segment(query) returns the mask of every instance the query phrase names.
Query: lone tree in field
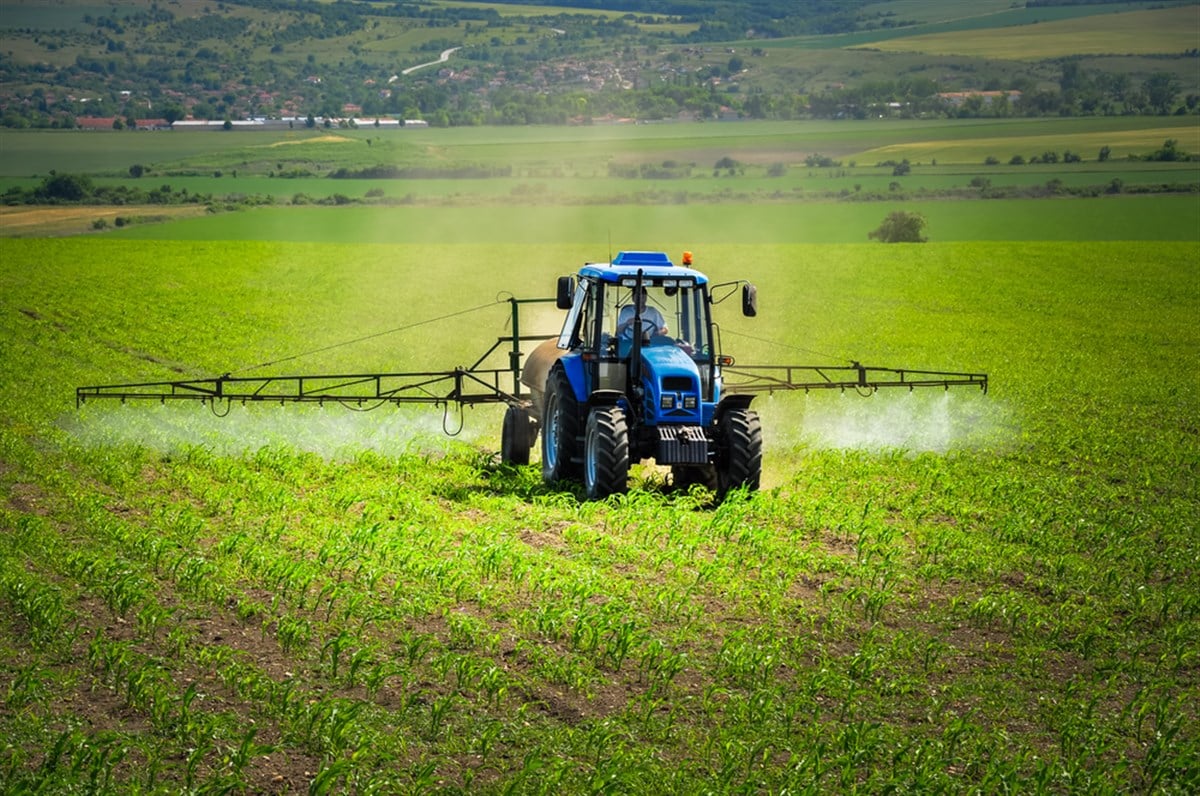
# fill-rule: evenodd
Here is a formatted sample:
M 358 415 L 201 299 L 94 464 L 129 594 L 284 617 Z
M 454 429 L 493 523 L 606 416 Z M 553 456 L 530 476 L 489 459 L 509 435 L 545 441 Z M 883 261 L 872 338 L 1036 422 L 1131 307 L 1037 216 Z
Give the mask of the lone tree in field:
M 902 211 L 894 211 L 887 216 L 878 228 L 872 231 L 868 235 L 870 239 L 877 239 L 886 243 L 898 243 L 902 242 L 919 243 L 928 240 L 922 234 L 926 224 L 926 220 L 921 214 Z

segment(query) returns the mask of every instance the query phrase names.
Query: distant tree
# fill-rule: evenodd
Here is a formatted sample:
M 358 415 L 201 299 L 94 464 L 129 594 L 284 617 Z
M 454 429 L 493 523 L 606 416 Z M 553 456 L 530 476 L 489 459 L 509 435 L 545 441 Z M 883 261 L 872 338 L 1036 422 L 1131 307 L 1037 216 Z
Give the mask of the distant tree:
M 314 128 L 316 124 L 313 114 L 309 113 L 306 118 L 305 122 L 305 126 L 310 129 Z
M 83 175 L 61 174 L 54 174 L 44 179 L 40 192 L 50 199 L 73 201 L 79 201 L 91 195 L 93 191 L 93 184 L 89 177 Z
M 1157 72 L 1150 75 L 1143 84 L 1143 90 L 1147 98 L 1148 103 L 1155 113 L 1162 115 L 1170 114 L 1180 89 L 1179 79 L 1167 72 Z
M 899 243 L 906 242 L 915 243 L 924 242 L 928 240 L 922 234 L 927 222 L 921 214 L 904 211 L 893 211 L 883 221 L 879 227 L 868 234 L 869 239 L 877 239 L 885 243 Z
M 893 168 L 892 176 L 906 176 L 911 173 L 911 165 L 907 159 L 903 159 L 901 162 L 896 164 Z
M 176 122 L 184 118 L 186 114 L 182 107 L 174 104 L 166 105 L 162 110 L 162 115 L 169 127 Z
M 714 165 L 714 177 L 719 171 L 724 170 L 730 176 L 743 171 L 743 167 L 741 163 L 732 157 L 724 156 L 717 161 Z
M 129 167 L 129 175 L 134 178 L 141 178 L 145 172 L 145 167 L 141 164 L 135 164 Z
M 1017 155 L 1013 155 L 1009 162 L 1009 165 L 1024 165 L 1026 161 L 1024 157 L 1019 154 L 1015 154 Z
M 1105 145 L 1099 150 L 1098 157 L 1098 162 L 1107 162 L 1111 155 L 1111 147 Z
M 1163 147 L 1151 154 L 1146 159 L 1152 161 L 1165 162 L 1186 161 L 1190 157 L 1185 153 L 1180 151 L 1177 146 L 1179 142 L 1175 139 L 1169 139 L 1164 142 Z

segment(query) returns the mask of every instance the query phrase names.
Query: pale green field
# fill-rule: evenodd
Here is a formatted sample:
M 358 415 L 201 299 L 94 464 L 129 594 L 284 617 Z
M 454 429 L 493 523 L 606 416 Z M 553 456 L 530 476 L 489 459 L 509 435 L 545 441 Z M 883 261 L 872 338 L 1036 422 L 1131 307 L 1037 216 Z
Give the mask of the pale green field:
M 877 151 L 854 167 L 809 168 L 801 164 L 790 164 L 780 177 L 763 176 L 768 166 L 747 166 L 745 176 L 713 176 L 710 169 L 697 166 L 690 176 L 677 179 L 625 178 L 598 176 L 549 176 L 529 167 L 512 177 L 471 179 L 332 179 L 317 177 L 278 179 L 259 175 L 210 177 L 150 176 L 137 179 L 114 177 L 95 178 L 97 186 L 151 189 L 167 183 L 173 190 L 216 197 L 244 195 L 274 196 L 278 202 L 300 204 L 305 196 L 315 201 L 339 195 L 369 202 L 470 206 L 511 203 L 535 207 L 556 204 L 580 205 L 783 202 L 829 201 L 861 194 L 894 195 L 893 185 L 919 197 L 921 191 L 961 191 L 964 199 L 979 193 L 970 184 L 977 178 L 986 179 L 991 187 L 1036 187 L 1056 179 L 1066 188 L 1103 190 L 1116 178 L 1127 189 L 1173 184 L 1186 186 L 1200 184 L 1200 164 L 1111 162 L 1104 164 L 1093 161 L 1068 165 L 1043 164 L 1007 165 L 1011 155 L 1039 156 L 1048 149 L 998 150 L 1000 165 L 946 164 L 937 153 L 932 156 L 940 165 L 929 165 L 930 151 L 915 146 Z M 893 176 L 893 167 L 872 164 L 905 158 L 916 164 L 911 174 L 901 178 Z M 30 189 L 40 186 L 41 178 L 0 178 L 0 192 L 12 186 Z
M 1035 25 L 962 31 L 895 38 L 863 44 L 858 46 L 892 52 L 919 52 L 931 55 L 968 55 L 972 57 L 1031 60 L 1080 55 L 1129 54 L 1176 55 L 1196 48 L 1200 29 L 1200 4 L 1180 7 L 1088 16 L 1069 20 L 1042 22 Z
M 1200 152 L 1200 122 L 1182 126 L 1147 126 L 1141 129 L 1122 131 L 1103 130 L 1089 131 L 1079 129 L 1011 136 L 980 137 L 966 140 L 941 139 L 919 142 L 890 144 L 856 153 L 855 159 L 867 163 L 906 158 L 915 163 L 980 164 L 990 155 L 1006 163 L 1012 154 L 1022 154 L 1026 159 L 1050 151 L 1060 155 L 1068 150 L 1081 155 L 1088 160 L 1095 160 L 1100 149 L 1106 146 L 1111 149 L 1110 159 L 1121 159 L 1154 151 L 1162 147 L 1166 140 L 1176 140 L 1178 148 L 1185 152 Z M 1200 163 L 1182 167 L 1194 177 L 1200 175 Z
M 263 208 L 156 225 L 140 225 L 103 233 L 108 237 L 193 241 L 238 240 L 321 241 L 351 243 L 428 243 L 579 244 L 592 260 L 603 260 L 609 248 L 656 249 L 673 240 L 682 249 L 733 243 L 865 243 L 868 235 L 893 209 L 922 213 L 928 220 L 927 234 L 931 241 L 1045 240 L 1072 241 L 1103 240 L 1165 240 L 1200 241 L 1200 195 L 1073 199 L 949 201 L 677 204 L 663 203 L 588 206 L 372 207 L 297 207 Z M 889 256 L 888 246 L 876 244 L 879 258 Z
M 1100 146 L 1111 146 L 1114 158 L 1150 153 L 1172 137 L 1183 152 L 1200 152 L 1200 127 L 1194 117 L 1093 117 L 1081 118 L 1026 119 L 818 121 L 603 125 L 576 127 L 508 127 L 378 130 L 368 125 L 356 130 L 297 129 L 277 132 L 77 132 L 0 130 L 0 177 L 28 177 L 49 172 L 126 174 L 135 162 L 155 170 L 264 174 L 276 169 L 305 168 L 318 172 L 338 167 L 359 168 L 367 165 L 430 166 L 478 165 L 512 167 L 516 174 L 557 170 L 572 176 L 604 176 L 610 163 L 660 163 L 666 159 L 695 164 L 701 174 L 724 156 L 755 166 L 802 163 L 807 156 L 819 153 L 864 166 L 876 162 L 886 146 L 910 147 L 923 160 L 936 156 L 941 163 L 981 164 L 987 155 L 1040 154 L 1048 146 L 1076 151 L 1093 160 Z

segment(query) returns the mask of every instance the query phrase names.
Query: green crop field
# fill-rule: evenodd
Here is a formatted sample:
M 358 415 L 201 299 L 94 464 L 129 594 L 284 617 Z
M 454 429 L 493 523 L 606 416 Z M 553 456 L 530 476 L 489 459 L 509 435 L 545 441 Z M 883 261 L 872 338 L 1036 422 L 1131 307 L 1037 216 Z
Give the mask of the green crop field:
M 748 320 L 717 304 L 724 349 L 743 362 L 837 362 L 988 371 L 991 390 L 759 397 L 767 444 L 763 491 L 707 507 L 702 493 L 672 493 L 655 467 L 636 467 L 630 494 L 595 504 L 541 482 L 539 469 L 498 464 L 499 413 L 467 409 L 459 437 L 456 411 L 233 406 L 224 418 L 199 405 L 73 403 L 76 385 L 214 374 L 445 367 L 468 363 L 506 329 L 505 293 L 548 295 L 556 276 L 607 254 L 608 240 L 515 241 L 480 215 L 468 217 L 469 242 L 322 243 L 242 240 L 251 230 L 221 227 L 227 239 L 0 239 L 0 792 L 569 793 L 921 792 L 1194 793 L 1200 786 L 1200 325 L 1200 234 L 1165 240 L 1080 240 L 1102 232 L 1077 225 L 1075 240 L 978 240 L 898 246 L 780 241 L 781 216 L 717 242 L 718 215 L 696 260 L 714 279 L 751 278 L 760 288 L 760 317 Z M 668 225 L 638 228 L 637 246 L 677 251 L 694 243 Z M 528 331 L 556 329 L 556 312 L 530 315 Z M 1084 209 L 1140 200 L 1069 200 Z M 243 212 L 210 220 L 274 222 Z M 1026 201 L 1031 217 L 1060 202 Z
M 167 224 L 140 224 L 102 234 L 124 238 L 207 241 L 227 239 L 276 240 L 301 242 L 384 243 L 494 242 L 511 243 L 584 243 L 591 260 L 604 260 L 610 244 L 633 248 L 652 246 L 667 229 L 683 249 L 732 243 L 864 242 L 889 212 L 900 209 L 925 215 L 928 235 L 933 241 L 1024 240 L 1196 240 L 1200 233 L 1200 196 L 1164 197 L 1157 196 L 1078 199 L 955 201 L 756 203 L 673 203 L 671 193 L 663 191 L 660 202 L 649 196 L 645 205 L 503 206 L 281 207 L 196 217 Z
M 889 51 L 918 52 L 937 55 L 968 54 L 974 57 L 1009 59 L 1038 59 L 1087 54 L 1160 54 L 1166 52 L 1185 52 L 1195 48 L 1197 32 L 1200 28 L 1200 5 L 1093 15 L 1040 23 L 1035 26 L 1009 27 L 994 27 L 894 38 L 862 46 Z
M 0 156 L 0 177 L 31 177 L 51 171 L 125 175 L 136 163 L 148 168 L 147 178 L 178 173 L 260 175 L 303 168 L 321 176 L 339 168 L 360 169 L 369 166 L 452 168 L 466 165 L 511 169 L 516 176 L 551 173 L 588 178 L 607 175 L 610 163 L 660 163 L 666 159 L 694 165 L 697 175 L 709 174 L 717 160 L 729 156 L 750 167 L 803 164 L 808 155 L 823 154 L 866 167 L 891 156 L 896 145 L 912 151 L 896 150 L 913 160 L 981 166 L 988 155 L 1007 161 L 1015 153 L 1027 158 L 1049 149 L 1074 151 L 1093 162 L 1100 147 L 1109 146 L 1112 160 L 1146 156 L 1173 138 L 1184 153 L 1200 153 L 1200 127 L 1192 117 L 1108 117 L 1049 119 L 908 120 L 767 122 L 549 127 L 473 128 L 379 130 L 374 128 L 248 132 L 110 132 L 4 131 Z M 1196 165 L 1177 164 L 1195 180 Z
M 200 133 L 4 133 L 0 154 L 0 272 L 0 793 L 91 793 L 1194 793 L 1200 790 L 1200 180 L 1200 131 L 1190 117 L 834 122 Z M 673 490 L 664 467 L 634 465 L 629 494 L 586 503 L 578 486 L 543 484 L 539 468 L 499 462 L 501 407 L 329 407 L 74 401 L 76 386 L 211 376 L 443 370 L 469 365 L 510 330 L 509 299 L 551 296 L 556 277 L 628 248 L 691 251 L 713 281 L 749 279 L 759 287 L 759 317 L 716 304 L 722 350 L 744 364 L 848 364 L 989 373 L 991 388 L 759 396 L 766 452 L 761 490 L 712 505 L 709 494 Z M 85 174 L 99 188 L 142 190 L 138 204 L 15 204 L 52 171 Z M 886 246 L 867 237 L 891 210 L 921 213 L 929 243 Z M 556 334 L 561 313 L 528 304 L 522 332 Z M 330 172 L 384 166 L 415 170 L 393 178 L 330 179 Z M 1170 140 L 1178 160 L 1147 160 Z M 914 2 L 914 16 L 946 8 Z M 1044 162 L 1071 150 L 1081 162 Z

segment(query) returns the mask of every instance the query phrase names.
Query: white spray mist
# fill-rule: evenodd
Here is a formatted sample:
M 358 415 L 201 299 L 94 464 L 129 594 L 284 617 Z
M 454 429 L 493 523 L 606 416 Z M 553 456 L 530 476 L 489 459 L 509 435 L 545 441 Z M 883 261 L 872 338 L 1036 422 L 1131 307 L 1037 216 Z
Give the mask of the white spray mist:
M 992 446 L 1011 432 L 1008 414 L 1001 402 L 978 393 L 925 390 L 909 392 L 882 390 L 866 398 L 853 392 L 817 392 L 806 395 L 780 394 L 757 399 L 753 405 L 763 417 L 765 442 L 768 446 L 877 451 L 900 449 L 913 453 L 930 452 L 940 453 Z
M 219 455 L 240 455 L 272 445 L 317 454 L 329 460 L 343 460 L 367 450 L 387 455 L 446 450 L 455 440 L 471 443 L 498 438 L 499 414 L 488 407 L 477 409 L 466 408 L 462 417 L 453 405 L 446 414 L 441 407 L 382 407 L 365 413 L 334 405 L 323 407 L 261 404 L 229 406 L 229 414 L 222 417 L 197 404 L 174 404 L 134 403 L 117 406 L 95 402 L 83 406 L 79 412 L 63 419 L 61 425 L 85 445 L 135 445 L 166 454 L 177 454 L 192 446 L 204 446 Z

